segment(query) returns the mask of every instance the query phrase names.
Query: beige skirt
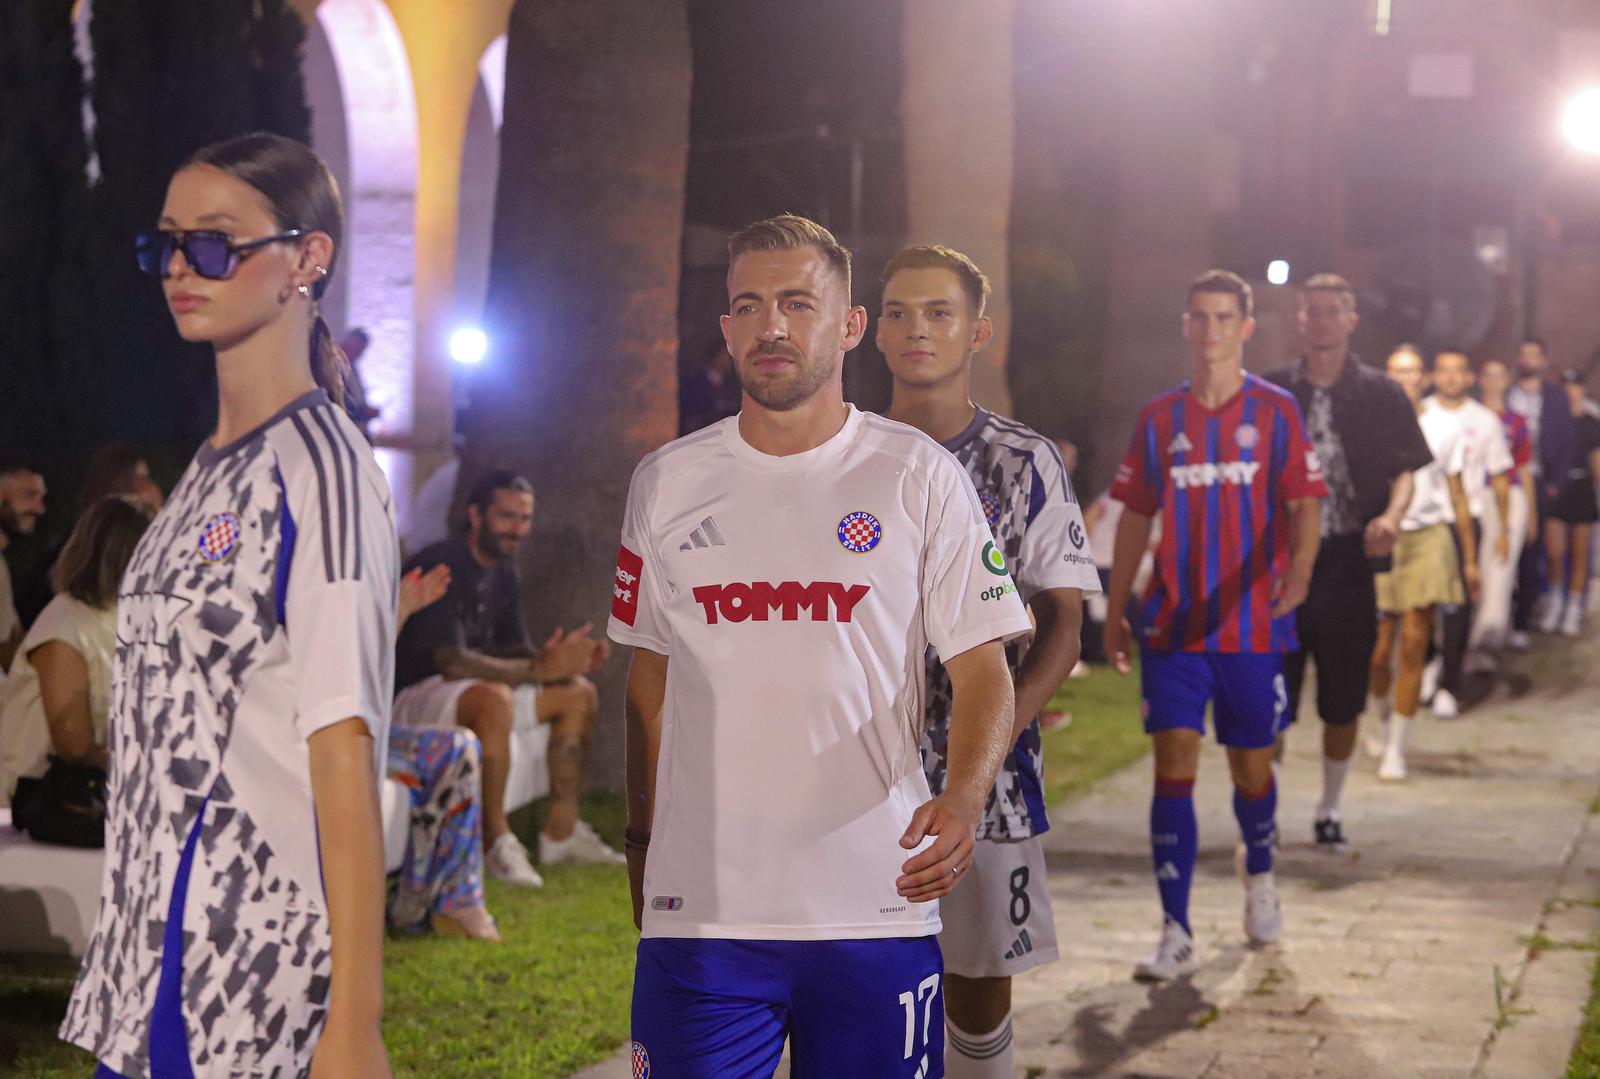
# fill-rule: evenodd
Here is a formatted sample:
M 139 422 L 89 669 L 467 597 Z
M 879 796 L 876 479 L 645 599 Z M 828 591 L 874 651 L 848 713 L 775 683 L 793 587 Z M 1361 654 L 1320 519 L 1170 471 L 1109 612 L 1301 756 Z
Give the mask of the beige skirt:
M 1393 568 L 1388 572 L 1378 574 L 1375 579 L 1378 608 L 1384 613 L 1395 614 L 1441 605 L 1462 603 L 1465 598 L 1454 540 L 1450 534 L 1451 524 L 1434 524 L 1412 532 L 1402 532 L 1398 538 L 1393 555 Z

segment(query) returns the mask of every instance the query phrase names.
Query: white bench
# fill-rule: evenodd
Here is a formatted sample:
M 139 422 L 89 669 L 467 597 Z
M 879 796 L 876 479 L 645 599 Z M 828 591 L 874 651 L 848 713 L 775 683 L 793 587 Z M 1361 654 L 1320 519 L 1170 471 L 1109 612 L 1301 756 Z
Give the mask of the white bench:
M 10 808 L 0 808 L 0 954 L 79 956 L 83 952 L 96 915 L 101 884 L 103 852 L 38 844 L 11 827 Z M 548 771 L 545 752 L 549 734 L 548 725 L 514 732 L 506 804 L 509 812 L 548 794 Z M 392 873 L 401 867 L 409 836 L 409 791 L 402 785 L 386 778 L 381 790 L 386 868 Z

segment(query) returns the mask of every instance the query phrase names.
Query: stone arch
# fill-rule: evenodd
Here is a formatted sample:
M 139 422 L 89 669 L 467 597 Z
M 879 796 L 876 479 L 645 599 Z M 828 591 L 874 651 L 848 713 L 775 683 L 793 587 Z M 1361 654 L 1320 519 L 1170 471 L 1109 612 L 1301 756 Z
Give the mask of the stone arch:
M 419 146 L 417 111 L 409 59 L 399 29 L 383 0 L 323 0 L 317 6 L 307 39 L 305 73 L 313 114 L 313 144 L 339 179 L 346 212 L 345 252 L 340 274 L 324 306 L 336 336 L 353 324 L 366 328 L 372 341 L 360 367 L 370 403 L 382 412 L 371 428 L 379 442 L 408 439 L 413 429 L 416 352 L 415 252 Z M 402 520 L 405 516 L 412 484 L 410 451 L 380 447 L 376 455 L 389 479 Z

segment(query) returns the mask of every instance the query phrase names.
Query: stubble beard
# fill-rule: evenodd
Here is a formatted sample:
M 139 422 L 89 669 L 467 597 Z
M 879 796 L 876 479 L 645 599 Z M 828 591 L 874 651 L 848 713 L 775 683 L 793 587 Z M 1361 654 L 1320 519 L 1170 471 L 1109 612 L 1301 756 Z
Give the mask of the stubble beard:
M 762 407 L 770 411 L 783 412 L 793 410 L 815 395 L 823 385 L 830 380 L 837 368 L 837 361 L 814 363 L 796 352 L 756 352 L 747 357 L 750 362 L 762 355 L 783 355 L 795 360 L 794 367 L 782 375 L 774 376 L 749 375 L 743 366 L 736 368 L 736 376 L 744 393 Z

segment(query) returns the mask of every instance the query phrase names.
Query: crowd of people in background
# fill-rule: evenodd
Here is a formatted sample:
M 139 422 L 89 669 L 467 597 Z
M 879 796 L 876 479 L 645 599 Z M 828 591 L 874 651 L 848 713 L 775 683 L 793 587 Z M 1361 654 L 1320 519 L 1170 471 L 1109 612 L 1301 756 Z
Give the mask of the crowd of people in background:
M 988 281 L 967 256 L 939 246 L 914 246 L 888 265 L 877 339 L 896 381 L 890 417 L 933 437 L 968 477 L 978 500 L 949 511 L 980 523 L 989 588 L 968 616 L 978 622 L 992 599 L 1032 627 L 1025 647 L 1010 628 L 990 639 L 1014 680 L 1015 720 L 973 844 L 955 854 L 943 933 L 951 1058 L 976 1077 L 1010 1067 L 1010 976 L 1056 956 L 1042 852 L 1041 728 L 1068 721 L 1046 707 L 1070 670 L 1101 661 L 1129 674 L 1136 641 L 1155 768 L 1149 826 L 1164 931 L 1137 976 L 1164 981 L 1198 964 L 1186 909 L 1198 844 L 1192 798 L 1208 702 L 1217 737 L 1229 749 L 1248 937 L 1270 943 L 1284 926 L 1273 880 L 1277 767 L 1310 670 L 1315 670 L 1323 777 L 1310 837 L 1331 854 L 1349 849 L 1341 802 L 1364 726 L 1380 780 L 1407 780 L 1406 739 L 1425 706 L 1441 721 L 1466 711 L 1509 653 L 1529 649 L 1533 634 L 1582 635 L 1600 532 L 1600 411 L 1576 370 L 1556 371 L 1541 340 L 1524 339 L 1514 358 L 1397 346 L 1378 367 L 1350 351 L 1359 316 L 1355 290 L 1337 274 L 1316 274 L 1300 288 L 1300 357 L 1259 377 L 1241 363 L 1254 323 L 1251 287 L 1222 270 L 1198 277 L 1186 297 L 1184 328 L 1195 376 L 1144 409 L 1114 484 L 1081 514 L 1071 484 L 1077 450 L 971 404 L 970 361 L 989 341 Z M 515 559 L 535 520 L 535 485 L 509 470 L 460 477 L 455 461 L 418 498 L 423 527 L 409 536 L 392 623 L 375 614 L 355 635 L 386 634 L 362 678 L 378 678 L 390 722 L 379 759 L 409 794 L 408 844 L 385 905 L 391 930 L 498 941 L 482 878 L 538 888 L 544 879 L 506 814 L 513 755 L 531 754 L 549 790 L 538 865 L 633 863 L 602 840 L 578 810 L 601 700 L 591 679 L 611 650 L 588 623 L 532 639 Z M 0 801 L 36 840 L 90 847 L 110 843 L 106 828 L 120 581 L 154 573 L 145 533 L 163 528 L 166 497 L 138 450 L 110 445 L 86 462 L 69 534 L 38 571 L 16 581 L 0 557 Z M 257 570 L 276 584 L 276 612 L 253 612 L 267 640 L 299 612 L 327 611 L 336 587 L 376 596 L 386 490 L 360 488 L 377 470 L 343 431 L 364 434 L 375 416 L 351 367 L 325 378 L 315 299 L 331 271 L 332 250 L 307 249 L 277 304 L 309 303 L 316 385 L 229 443 L 204 446 L 172 496 L 207 516 L 200 535 L 164 537 L 211 563 L 235 557 L 246 511 L 204 509 L 215 483 L 256 484 L 281 493 L 281 552 Z M 826 277 L 849 259 L 820 226 L 787 216 L 751 228 L 763 278 L 729 318 L 751 318 L 746 356 L 735 329 L 683 388 L 683 427 L 737 431 L 739 401 L 752 408 L 751 356 L 783 372 L 789 328 L 809 315 L 745 311 L 793 267 Z M 172 281 L 228 282 L 245 251 L 292 235 L 208 249 L 201 230 L 156 232 L 147 270 L 165 279 L 181 329 L 188 310 Z M 963 669 L 947 670 L 936 640 L 925 643 L 927 730 L 920 749 L 935 800 L 946 782 Z M 0 549 L 33 533 L 55 497 L 33 465 L 0 460 Z M 629 553 L 626 532 L 610 635 L 645 650 L 669 644 L 665 610 L 640 612 L 646 558 Z M 236 197 L 233 167 L 221 156 L 180 172 L 169 198 L 179 219 Z M 276 439 L 302 456 L 295 479 L 253 468 L 242 446 Z M 873 551 L 884 533 L 876 517 L 841 520 L 836 541 L 855 555 Z M 710 516 L 667 537 L 683 553 L 727 545 Z M 244 616 L 209 603 L 195 617 L 221 641 Z M 444 536 L 435 528 L 458 485 L 465 490 L 465 528 Z M 648 913 L 635 879 L 636 918 L 648 929 L 683 900 L 655 895 Z M 284 151 L 273 143 L 233 151 L 271 162 Z M 135 630 L 150 618 L 150 587 L 140 586 Z M 650 836 L 629 826 L 639 874 Z M 321 720 L 364 713 L 343 696 Z M 353 360 L 368 340 L 357 330 L 343 341 Z M 901 886 L 915 903 L 933 894 L 925 883 Z M 896 423 L 861 438 L 904 439 Z M 719 601 L 696 594 L 710 625 Z M 627 529 L 645 528 L 631 502 Z

